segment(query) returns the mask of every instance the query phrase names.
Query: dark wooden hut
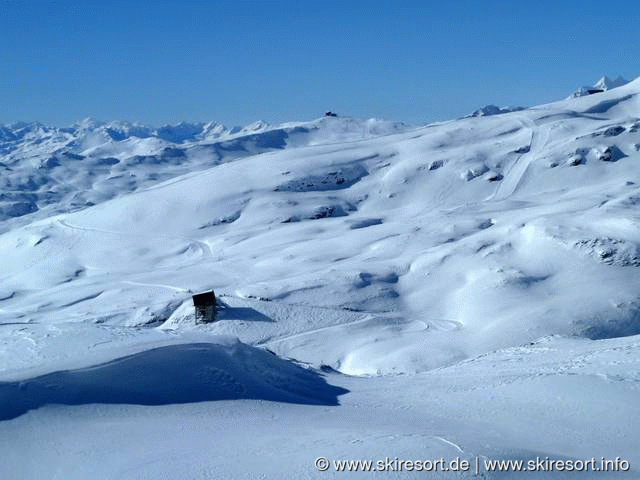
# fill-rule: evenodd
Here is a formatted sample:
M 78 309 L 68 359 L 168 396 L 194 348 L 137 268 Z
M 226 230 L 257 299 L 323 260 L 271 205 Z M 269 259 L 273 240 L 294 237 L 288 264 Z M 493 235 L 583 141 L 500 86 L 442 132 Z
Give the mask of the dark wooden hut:
M 192 296 L 195 309 L 195 313 L 196 323 L 209 323 L 215 321 L 216 307 L 216 298 L 213 290 L 205 292 L 203 292 Z

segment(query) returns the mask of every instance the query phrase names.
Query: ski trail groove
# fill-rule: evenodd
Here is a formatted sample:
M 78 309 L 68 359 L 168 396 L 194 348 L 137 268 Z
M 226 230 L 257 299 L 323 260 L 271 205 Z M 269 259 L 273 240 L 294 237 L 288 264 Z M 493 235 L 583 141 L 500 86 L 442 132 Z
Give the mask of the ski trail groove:
M 493 194 L 484 200 L 495 201 L 503 200 L 513 195 L 520 183 L 526 171 L 533 160 L 546 144 L 550 133 L 546 127 L 541 128 L 536 126 L 535 122 L 526 117 L 520 117 L 519 119 L 523 126 L 530 129 L 531 137 L 529 147 L 529 151 L 523 154 L 513 163 L 512 163 L 504 174 L 504 179 L 499 184 Z
M 67 229 L 90 232 L 102 233 L 121 236 L 135 236 L 141 238 L 151 238 L 151 235 L 144 234 L 140 234 L 95 228 L 93 227 L 85 227 L 72 224 L 62 218 L 56 222 Z M 175 236 L 160 234 L 155 234 L 152 236 L 188 242 L 188 246 L 193 246 L 199 250 L 202 258 L 212 258 L 213 254 L 210 245 L 206 242 L 185 237 Z

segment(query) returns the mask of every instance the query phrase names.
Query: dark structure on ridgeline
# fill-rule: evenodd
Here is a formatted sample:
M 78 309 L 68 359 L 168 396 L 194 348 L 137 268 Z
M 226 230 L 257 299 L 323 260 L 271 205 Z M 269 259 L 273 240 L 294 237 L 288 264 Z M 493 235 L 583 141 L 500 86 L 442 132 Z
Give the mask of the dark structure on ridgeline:
M 215 321 L 216 307 L 216 298 L 213 290 L 197 294 L 192 296 L 195 309 L 195 315 L 196 323 L 209 323 Z
M 331 111 L 327 111 L 326 113 L 325 111 L 325 117 L 337 117 L 337 114 Z

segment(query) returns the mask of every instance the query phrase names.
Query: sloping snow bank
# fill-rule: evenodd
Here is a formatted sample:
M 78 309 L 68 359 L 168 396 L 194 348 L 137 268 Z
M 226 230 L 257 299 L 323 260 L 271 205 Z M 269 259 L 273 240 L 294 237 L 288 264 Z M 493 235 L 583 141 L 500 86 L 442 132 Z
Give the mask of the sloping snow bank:
M 88 368 L 55 372 L 26 380 L 0 383 L 0 420 L 7 420 L 19 416 L 29 410 L 48 404 L 80 405 L 97 403 L 110 404 L 163 405 L 219 400 L 254 399 L 316 405 L 338 405 L 338 395 L 346 393 L 345 389 L 329 385 L 316 373 L 275 356 L 265 351 L 245 345 L 234 339 L 219 337 L 219 343 L 205 343 L 164 346 L 141 352 Z

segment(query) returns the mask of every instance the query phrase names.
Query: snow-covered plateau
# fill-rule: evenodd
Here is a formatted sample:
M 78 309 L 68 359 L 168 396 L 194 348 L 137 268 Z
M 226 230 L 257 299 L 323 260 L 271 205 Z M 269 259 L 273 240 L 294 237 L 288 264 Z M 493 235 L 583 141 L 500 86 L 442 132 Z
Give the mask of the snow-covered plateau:
M 640 479 L 640 80 L 603 83 L 601 91 L 527 109 L 490 108 L 475 116 L 425 126 L 337 117 L 272 126 L 262 122 L 231 130 L 216 122 L 152 128 L 131 123 L 86 121 L 65 129 L 27 123 L 0 126 L 0 479 L 289 479 L 368 477 L 374 473 L 338 472 L 334 460 L 469 460 L 470 471 L 410 471 L 386 466 L 379 478 L 523 478 Z M 586 462 L 593 458 L 592 467 L 617 458 L 625 468 L 489 472 L 484 466 L 487 460 Z M 219 301 L 216 323 L 196 323 L 191 294 L 213 289 Z M 317 469 L 319 456 L 330 461 L 327 471 Z

